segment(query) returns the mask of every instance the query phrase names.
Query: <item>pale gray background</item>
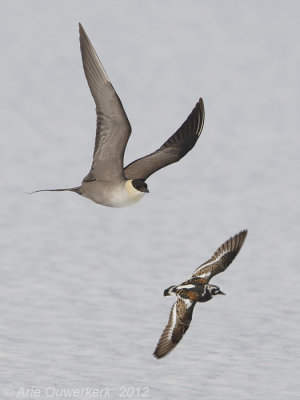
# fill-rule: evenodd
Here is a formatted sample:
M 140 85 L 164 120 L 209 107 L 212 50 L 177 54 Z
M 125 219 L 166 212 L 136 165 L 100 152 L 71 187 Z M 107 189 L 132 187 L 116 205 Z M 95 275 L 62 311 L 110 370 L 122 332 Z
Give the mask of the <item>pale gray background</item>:
M 299 19 L 299 1 L 160 1 L 123 0 L 119 1 L 20 1 L 1 1 L 1 91 L 1 207 L 0 374 L 2 398 L 15 398 L 20 388 L 41 388 L 43 399 L 47 399 L 46 388 L 111 388 L 111 398 L 119 398 L 121 386 L 148 387 L 150 399 L 299 399 L 300 339 L 299 297 L 299 177 L 297 159 L 299 152 Z M 155 150 L 181 125 L 201 95 L 205 100 L 206 120 L 203 132 L 195 148 L 181 162 L 155 174 L 148 181 L 150 194 L 134 206 L 122 209 L 105 208 L 72 193 L 43 193 L 30 196 L 21 193 L 35 189 L 77 186 L 90 167 L 95 133 L 94 104 L 83 73 L 78 40 L 78 20 L 85 27 L 123 103 L 134 129 L 126 153 L 126 163 Z M 153 359 L 152 352 L 166 323 L 173 299 L 162 298 L 163 290 L 171 284 L 180 283 L 224 241 L 243 228 L 249 228 L 249 234 L 241 253 L 227 271 L 212 281 L 228 294 L 196 307 L 192 325 L 177 349 L 163 360 Z

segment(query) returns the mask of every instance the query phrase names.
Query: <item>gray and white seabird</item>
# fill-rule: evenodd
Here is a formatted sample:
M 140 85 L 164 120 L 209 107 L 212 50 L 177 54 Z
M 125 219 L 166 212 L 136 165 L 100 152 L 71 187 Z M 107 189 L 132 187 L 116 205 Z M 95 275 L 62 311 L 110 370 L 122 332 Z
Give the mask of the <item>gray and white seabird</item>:
M 126 146 L 131 133 L 131 127 L 121 102 L 110 81 L 90 41 L 81 24 L 79 24 L 80 46 L 84 71 L 90 90 L 96 104 L 97 124 L 95 144 L 91 169 L 87 176 L 83 179 L 81 186 L 72 188 L 39 190 L 33 193 L 44 191 L 73 191 L 102 205 L 113 207 L 121 207 L 133 204 L 142 198 L 149 191 L 145 180 L 156 171 L 179 160 L 193 148 L 201 133 L 204 122 L 204 109 L 203 100 L 200 99 L 187 119 L 177 131 L 156 151 L 131 163 L 124 168 L 123 159 Z

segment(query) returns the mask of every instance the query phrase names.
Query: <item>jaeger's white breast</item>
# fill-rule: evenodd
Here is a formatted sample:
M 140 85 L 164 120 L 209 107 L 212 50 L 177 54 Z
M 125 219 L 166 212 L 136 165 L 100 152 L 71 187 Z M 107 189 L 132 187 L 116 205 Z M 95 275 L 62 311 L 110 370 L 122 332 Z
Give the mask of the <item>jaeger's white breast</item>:
M 143 197 L 145 193 L 139 191 L 133 187 L 131 179 L 130 181 L 117 182 L 88 182 L 83 184 L 81 188 L 81 194 L 86 197 L 99 204 L 111 207 L 123 207 L 131 205 L 137 202 Z

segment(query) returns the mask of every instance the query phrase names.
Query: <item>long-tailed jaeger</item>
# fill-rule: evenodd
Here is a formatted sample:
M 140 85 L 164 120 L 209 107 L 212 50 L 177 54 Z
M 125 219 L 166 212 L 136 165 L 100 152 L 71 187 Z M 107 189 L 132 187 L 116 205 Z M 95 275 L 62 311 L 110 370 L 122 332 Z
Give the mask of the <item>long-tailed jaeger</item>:
M 72 191 L 103 205 L 113 207 L 121 207 L 130 205 L 141 199 L 148 190 L 145 180 L 156 171 L 179 160 L 193 148 L 201 133 L 204 122 L 204 106 L 201 97 L 189 116 L 179 129 L 156 151 L 131 163 L 124 168 L 123 161 L 124 151 L 131 133 L 131 126 L 124 110 L 121 102 L 109 79 L 90 41 L 81 24 L 79 24 L 80 46 L 84 71 L 90 90 L 96 104 L 97 124 L 92 166 L 88 174 L 83 180 L 81 186 L 71 188 L 38 190 L 32 193 L 43 191 Z
M 164 296 L 168 296 L 173 295 L 177 296 L 177 300 L 174 304 L 171 310 L 168 322 L 161 336 L 153 355 L 157 358 L 162 358 L 175 348 L 182 338 L 191 323 L 193 310 L 197 302 L 205 302 L 212 299 L 215 295 L 224 294 L 218 286 L 208 284 L 211 278 L 215 275 L 225 270 L 234 259 L 240 250 L 243 244 L 247 234 L 247 229 L 232 237 L 219 247 L 208 261 L 198 267 L 194 272 L 191 278 L 176 286 L 171 286 L 164 291 Z

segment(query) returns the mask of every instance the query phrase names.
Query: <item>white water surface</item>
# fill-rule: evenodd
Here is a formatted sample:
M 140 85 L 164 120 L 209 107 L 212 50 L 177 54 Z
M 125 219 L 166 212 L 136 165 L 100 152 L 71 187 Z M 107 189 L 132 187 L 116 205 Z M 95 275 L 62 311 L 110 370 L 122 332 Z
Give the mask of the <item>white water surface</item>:
M 229 400 L 262 399 L 283 400 L 299 399 L 300 341 L 299 216 L 299 69 L 299 1 L 181 1 L 99 0 L 79 1 L 1 0 L 1 94 L 1 162 L 0 376 L 1 398 L 118 398 L 123 395 L 128 398 Z M 21 193 L 44 188 L 71 187 L 79 184 L 90 168 L 96 121 L 93 101 L 83 73 L 78 38 L 78 21 L 83 24 L 121 99 L 133 128 L 125 159 L 129 162 L 158 148 L 185 120 L 200 96 L 205 100 L 206 116 L 204 130 L 195 148 L 181 161 L 158 172 L 148 180 L 150 194 L 132 207 L 120 209 L 102 207 L 73 193 L 41 193 L 30 196 Z M 249 232 L 244 247 L 229 269 L 211 280 L 227 294 L 196 306 L 191 327 L 177 348 L 165 359 L 157 360 L 151 355 L 168 318 L 173 299 L 163 297 L 163 289 L 182 282 L 198 265 L 207 260 L 221 243 L 245 227 Z

